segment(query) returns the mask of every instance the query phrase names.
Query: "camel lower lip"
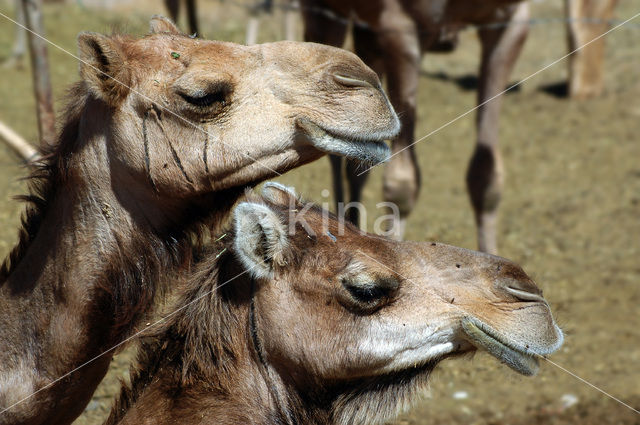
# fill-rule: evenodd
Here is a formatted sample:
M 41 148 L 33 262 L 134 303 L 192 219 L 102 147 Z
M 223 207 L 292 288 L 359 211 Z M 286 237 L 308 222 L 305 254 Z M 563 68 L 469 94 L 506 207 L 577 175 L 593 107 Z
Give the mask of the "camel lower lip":
M 532 354 L 523 352 L 516 349 L 504 342 L 490 329 L 480 321 L 474 318 L 468 317 L 462 318 L 462 327 L 465 333 L 469 338 L 471 343 L 486 350 L 490 354 L 517 372 L 529 376 L 535 375 L 539 369 L 538 361 Z
M 329 131 L 306 119 L 299 119 L 298 124 L 306 133 L 315 147 L 325 153 L 342 156 L 370 164 L 374 164 L 385 162 L 390 157 L 390 149 L 384 141 L 379 139 L 368 139 L 364 137 L 360 138 L 354 136 L 340 135 Z

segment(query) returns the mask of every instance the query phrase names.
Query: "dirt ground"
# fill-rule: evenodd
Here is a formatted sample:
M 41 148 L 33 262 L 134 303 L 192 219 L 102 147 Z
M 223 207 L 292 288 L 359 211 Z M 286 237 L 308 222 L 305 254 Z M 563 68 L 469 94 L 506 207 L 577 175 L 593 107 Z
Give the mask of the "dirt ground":
M 608 37 L 606 93 L 598 99 L 580 103 L 568 101 L 561 93 L 567 65 L 563 62 L 543 72 L 504 98 L 500 135 L 507 173 L 499 229 L 500 254 L 519 262 L 543 289 L 567 338 L 564 347 L 543 365 L 535 378 L 522 378 L 484 354 L 443 363 L 433 375 L 430 392 L 414 409 L 399 418 L 396 424 L 485 424 L 490 425 L 640 424 L 640 416 L 582 381 L 587 381 L 638 410 L 640 405 L 640 164 L 640 18 L 631 27 L 618 30 Z M 414 240 L 436 240 L 474 249 L 475 231 L 464 184 L 464 171 L 473 148 L 474 120 L 472 113 L 416 145 L 424 179 L 420 201 L 409 222 L 407 234 Z M 478 58 L 478 45 L 474 31 L 465 31 L 458 51 L 449 55 L 431 55 L 424 59 L 420 88 L 417 136 L 424 135 L 474 106 L 474 79 Z M 149 15 L 163 12 L 160 1 L 131 4 L 122 1 L 116 10 L 94 10 L 77 3 L 47 5 L 44 14 L 49 38 L 74 53 L 75 35 L 82 30 L 109 32 L 114 28 L 140 34 L 146 31 Z M 37 136 L 29 71 L 10 68 L 0 72 L 0 118 L 32 141 Z M 25 191 L 25 183 L 18 179 L 27 173 L 16 156 L 1 145 L 0 154 L 0 256 L 4 256 L 15 242 L 22 206 L 10 198 Z M 534 26 L 512 79 L 517 82 L 566 53 L 564 27 L 557 22 Z M 208 37 L 243 41 L 245 14 L 232 3 L 211 2 L 202 4 L 202 24 Z M 77 424 L 98 424 L 104 419 L 134 350 L 130 349 L 114 359 L 112 369 Z M 280 178 L 309 198 L 325 203 L 321 190 L 330 187 L 328 160 L 322 160 Z M 51 48 L 50 57 L 56 99 L 61 99 L 66 86 L 77 78 L 77 63 L 64 52 Z M 372 224 L 381 195 L 381 168 L 376 168 L 364 193 Z M 562 15 L 561 2 L 539 1 L 532 4 L 535 17 L 558 17 Z M 13 25 L 0 16 L 0 61 L 8 55 L 13 37 Z M 265 41 L 280 36 L 279 16 L 268 21 L 261 36 Z M 622 20 L 638 12 L 636 2 L 622 1 L 616 15 Z M 9 1 L 0 0 L 0 12 L 13 16 Z

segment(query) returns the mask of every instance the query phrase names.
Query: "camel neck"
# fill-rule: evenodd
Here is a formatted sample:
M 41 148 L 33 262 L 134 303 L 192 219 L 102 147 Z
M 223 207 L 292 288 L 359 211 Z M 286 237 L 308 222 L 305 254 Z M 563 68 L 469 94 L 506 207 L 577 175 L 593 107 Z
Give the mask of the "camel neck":
M 20 410 L 22 406 L 31 411 L 37 402 L 46 423 L 64 423 L 78 415 L 105 373 L 113 352 L 112 347 L 124 340 L 147 313 L 157 295 L 165 287 L 168 279 L 189 257 L 187 234 L 172 233 L 169 224 L 163 233 L 158 232 L 161 215 L 148 211 L 148 216 L 136 215 L 138 210 L 131 192 L 113 190 L 114 181 L 110 173 L 112 165 L 107 162 L 107 140 L 104 131 L 94 130 L 92 135 L 78 137 L 71 151 L 53 157 L 35 209 L 29 216 L 6 278 L 0 285 L 0 338 L 4 347 L 0 352 L 0 388 L 7 384 L 0 393 L 0 407 L 9 406 L 39 390 L 36 401 L 18 405 L 0 418 L 0 423 L 16 421 L 32 413 Z M 73 406 L 53 406 L 54 400 L 74 400 Z M 56 380 L 72 371 L 74 373 L 61 381 Z
M 192 247 L 200 223 L 220 224 L 224 213 L 242 192 L 241 188 L 216 192 L 188 202 L 177 197 L 161 196 L 128 165 L 130 161 L 120 155 L 136 155 L 128 150 L 117 154 L 118 142 L 112 139 L 118 132 L 110 128 L 112 112 L 107 106 L 89 98 L 84 107 L 69 118 L 55 151 L 41 171 L 44 178 L 36 180 L 35 206 L 28 215 L 20 240 L 0 278 L 0 341 L 4 344 L 0 354 L 0 407 L 10 406 L 37 391 L 37 395 L 0 416 L 0 424 L 20 422 L 22 417 L 32 417 L 35 408 L 45 424 L 68 423 L 79 414 L 105 373 L 116 345 L 122 343 L 151 311 L 155 299 L 178 280 L 181 270 L 190 266 Z
M 35 234 L 31 235 L 23 252 L 1 289 L 13 306 L 24 305 L 17 313 L 26 315 L 19 321 L 24 325 L 39 328 L 36 332 L 46 337 L 38 339 L 38 343 L 64 347 L 71 341 L 82 344 L 82 354 L 93 352 L 88 341 L 94 341 L 95 349 L 105 349 L 104 345 L 120 342 L 117 329 L 124 316 L 133 320 L 133 313 L 124 313 L 125 309 L 145 310 L 140 304 L 148 303 L 153 299 L 156 286 L 155 279 L 161 269 L 171 270 L 179 263 L 185 250 L 180 251 L 178 235 L 158 234 L 156 225 L 125 203 L 134 197 L 113 191 L 111 175 L 99 175 L 101 170 L 108 170 L 110 166 L 99 163 L 104 144 L 98 135 L 86 142 L 86 148 L 75 154 L 64 177 L 51 182 L 53 187 L 44 201 L 45 205 L 37 218 L 39 222 Z M 34 320 L 34 308 L 45 320 Z
M 105 425 L 124 425 L 141 423 L 146 420 L 150 423 L 245 423 L 271 425 L 324 424 L 330 423 L 330 411 L 315 400 L 300 395 L 294 383 L 287 384 L 286 374 L 271 365 L 271 360 L 263 350 L 260 332 L 259 306 L 254 305 L 255 283 L 236 261 L 230 243 L 209 247 L 201 257 L 209 260 L 199 262 L 179 299 L 169 308 L 169 313 L 178 311 L 165 326 L 144 343 L 139 353 L 139 369 L 132 374 L 131 387 L 124 388 L 119 401 Z

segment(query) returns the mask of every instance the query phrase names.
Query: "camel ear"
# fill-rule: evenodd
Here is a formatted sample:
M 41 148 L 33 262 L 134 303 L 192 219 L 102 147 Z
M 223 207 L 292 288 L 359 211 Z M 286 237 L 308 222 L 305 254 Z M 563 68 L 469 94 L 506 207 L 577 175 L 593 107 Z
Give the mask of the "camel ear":
M 150 33 L 166 33 L 178 35 L 182 35 L 182 33 L 176 25 L 169 19 L 163 16 L 159 15 L 153 15 L 150 21 Z
M 298 197 L 294 189 L 294 188 L 286 186 L 276 182 L 268 182 L 264 184 L 262 191 L 262 196 L 272 203 L 289 207 L 294 209 L 298 202 Z
M 126 59 L 120 42 L 110 37 L 100 34 L 88 32 L 83 32 L 78 35 L 78 54 L 80 61 L 80 74 L 94 95 L 112 105 L 117 104 L 126 97 L 129 92 L 130 76 L 126 66 Z
M 287 229 L 276 213 L 265 205 L 255 203 L 245 202 L 238 205 L 234 210 L 233 217 L 235 232 L 234 250 L 238 258 L 249 272 L 256 278 L 266 278 L 271 276 L 275 265 L 285 265 L 285 253 L 288 247 Z

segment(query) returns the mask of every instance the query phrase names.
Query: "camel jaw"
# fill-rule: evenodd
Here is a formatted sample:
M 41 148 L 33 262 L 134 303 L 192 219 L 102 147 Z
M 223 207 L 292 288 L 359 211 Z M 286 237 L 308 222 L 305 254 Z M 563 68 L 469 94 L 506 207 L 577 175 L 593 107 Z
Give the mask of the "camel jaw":
M 464 317 L 461 322 L 463 330 L 468 337 L 471 343 L 485 350 L 490 354 L 520 374 L 528 376 L 532 376 L 537 373 L 539 366 L 536 354 L 530 351 L 526 351 L 512 342 L 507 340 L 490 327 L 474 317 Z
M 323 152 L 330 154 L 347 157 L 371 165 L 385 162 L 389 159 L 391 152 L 388 146 L 384 141 L 386 135 L 383 135 L 379 138 L 369 138 L 346 135 L 339 135 L 324 129 L 307 119 L 300 119 L 297 124 L 305 133 L 314 147 Z

